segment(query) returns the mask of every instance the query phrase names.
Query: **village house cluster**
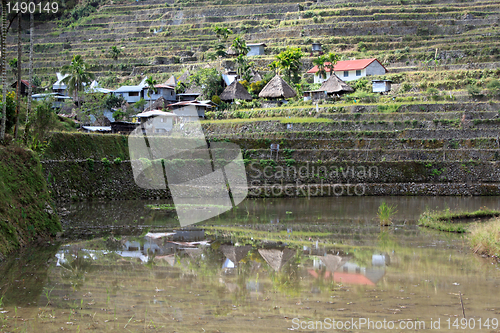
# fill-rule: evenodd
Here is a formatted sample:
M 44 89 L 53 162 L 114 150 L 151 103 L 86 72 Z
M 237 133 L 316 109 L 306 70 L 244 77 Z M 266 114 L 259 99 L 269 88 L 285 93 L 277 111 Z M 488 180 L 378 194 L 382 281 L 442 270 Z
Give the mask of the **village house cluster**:
M 127 133 L 131 131 L 140 123 L 151 123 L 151 119 L 158 117 L 158 121 L 153 122 L 154 132 L 169 132 L 175 123 L 204 119 L 207 111 L 217 108 L 217 104 L 210 100 L 199 100 L 202 94 L 200 87 L 189 87 L 182 93 L 177 92 L 178 84 L 189 82 L 191 74 L 187 71 L 177 78 L 172 75 L 166 82 L 154 85 L 155 91 L 151 91 L 151 87 L 147 83 L 147 76 L 138 85 L 124 85 L 115 90 L 103 88 L 95 80 L 83 90 L 88 93 L 114 94 L 121 97 L 129 106 L 142 100 L 146 101 L 146 108 L 141 112 L 130 116 L 130 121 L 115 121 L 112 111 L 103 112 L 103 116 L 109 121 L 109 126 L 94 126 L 95 117 L 91 117 L 91 124 L 81 128 L 88 132 L 100 132 Z M 333 67 L 327 62 L 322 72 L 316 65 L 305 73 L 313 76 L 313 82 L 321 85 L 318 90 L 303 91 L 304 102 L 310 100 L 315 101 L 323 99 L 337 99 L 344 95 L 355 91 L 347 82 L 370 76 L 378 76 L 386 74 L 387 70 L 376 58 L 366 59 L 338 61 Z M 277 73 L 264 87 L 257 96 L 279 106 L 288 99 L 296 97 L 298 93 Z M 221 75 L 226 87 L 220 96 L 221 101 L 232 103 L 238 100 L 250 101 L 254 98 L 240 82 L 236 72 L 229 71 Z M 69 93 L 69 89 L 64 80 L 68 76 L 57 73 L 57 81 L 53 84 L 51 93 L 43 93 L 31 95 L 34 100 L 53 99 L 53 108 L 60 108 L 64 102 L 73 98 Z M 385 93 L 391 90 L 391 80 L 372 80 L 373 92 L 380 93 Z M 265 54 L 265 44 L 261 43 L 247 44 L 249 51 L 247 56 L 252 56 Z M 315 44 L 312 49 L 317 52 L 321 50 L 321 45 Z M 28 82 L 22 81 L 22 87 L 21 92 L 27 89 Z M 260 74 L 255 72 L 254 77 L 260 78 Z

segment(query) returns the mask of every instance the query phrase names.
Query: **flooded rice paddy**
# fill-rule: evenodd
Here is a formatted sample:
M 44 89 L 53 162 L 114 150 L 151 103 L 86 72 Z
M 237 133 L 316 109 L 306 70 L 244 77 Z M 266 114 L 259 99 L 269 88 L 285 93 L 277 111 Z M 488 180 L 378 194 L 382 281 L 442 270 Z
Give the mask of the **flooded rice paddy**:
M 24 249 L 0 265 L 0 332 L 7 332 L 156 332 L 390 332 L 423 331 L 500 332 L 500 267 L 491 260 L 472 255 L 464 236 L 437 232 L 416 227 L 417 217 L 427 209 L 449 209 L 476 210 L 480 208 L 499 209 L 500 201 L 495 197 L 466 198 L 406 197 L 388 198 L 366 197 L 362 198 L 335 198 L 246 200 L 236 209 L 198 225 L 180 229 L 173 209 L 164 209 L 166 202 L 148 201 L 67 204 L 59 206 L 65 232 L 56 243 Z M 392 227 L 381 227 L 376 218 L 377 210 L 382 201 L 398 206 Z

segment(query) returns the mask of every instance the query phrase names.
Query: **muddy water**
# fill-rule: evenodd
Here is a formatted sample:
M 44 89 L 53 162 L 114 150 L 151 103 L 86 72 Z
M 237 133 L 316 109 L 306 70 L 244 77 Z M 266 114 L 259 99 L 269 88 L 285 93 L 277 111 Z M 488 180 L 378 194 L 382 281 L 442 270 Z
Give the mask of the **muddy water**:
M 471 255 L 464 237 L 423 230 L 416 226 L 416 217 L 426 209 L 499 209 L 499 198 L 490 197 L 476 198 L 400 198 L 324 198 L 312 199 L 248 200 L 236 209 L 188 230 L 182 230 L 176 226 L 175 211 L 150 209 L 147 205 L 161 202 L 118 202 L 69 205 L 61 208 L 66 238 L 60 243 L 29 249 L 11 256 L 0 268 L 0 293 L 3 297 L 0 313 L 0 332 L 54 332 L 62 330 L 76 332 L 91 330 L 101 332 L 284 332 L 292 330 L 306 332 L 327 332 L 342 327 L 347 332 L 386 332 L 427 331 L 500 332 L 500 267 L 487 259 Z M 398 205 L 393 227 L 381 228 L 375 218 L 381 201 Z

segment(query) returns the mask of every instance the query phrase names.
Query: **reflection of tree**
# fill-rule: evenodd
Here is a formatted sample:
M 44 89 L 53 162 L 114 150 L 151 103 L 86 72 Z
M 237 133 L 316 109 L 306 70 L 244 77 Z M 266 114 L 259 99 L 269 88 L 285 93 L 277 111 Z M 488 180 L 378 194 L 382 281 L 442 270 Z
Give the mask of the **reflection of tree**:
M 392 252 L 396 250 L 399 246 L 396 239 L 395 235 L 386 230 L 382 230 L 378 236 L 378 248 L 383 252 L 391 253 Z
M 83 284 L 85 280 L 85 275 L 90 272 L 94 270 L 93 263 L 92 259 L 83 257 L 85 254 L 79 250 L 74 257 L 70 255 L 65 263 L 61 263 L 61 267 L 64 269 L 61 274 L 62 279 L 68 281 L 72 286 L 74 290 L 78 290 Z

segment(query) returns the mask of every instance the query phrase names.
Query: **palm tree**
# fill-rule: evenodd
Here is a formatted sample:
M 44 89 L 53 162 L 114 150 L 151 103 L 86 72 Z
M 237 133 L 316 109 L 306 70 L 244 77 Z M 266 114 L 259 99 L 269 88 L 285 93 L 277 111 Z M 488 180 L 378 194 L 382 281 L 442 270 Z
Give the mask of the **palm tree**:
M 340 60 L 340 56 L 337 54 L 333 53 L 329 53 L 326 57 L 325 55 L 325 67 L 330 70 L 330 74 L 331 76 L 334 72 L 334 67 L 339 60 Z
M 150 96 L 151 92 L 156 93 L 157 93 L 158 90 L 157 89 L 155 86 L 157 83 L 158 82 L 151 77 L 148 77 L 145 82 L 147 85 L 147 95 L 150 101 L 150 106 L 151 108 L 151 103 L 152 101 Z
M 220 43 L 221 41 L 221 40 L 225 42 L 229 36 L 229 35 L 233 34 L 232 30 L 229 29 L 225 27 L 221 27 L 215 26 L 211 29 L 215 32 L 219 40 Z
M 318 69 L 317 74 L 320 78 L 326 79 L 327 77 L 327 73 L 325 69 L 326 56 L 321 55 L 312 61 L 313 65 L 317 66 Z
M 245 40 L 239 37 L 236 37 L 233 41 L 232 46 L 233 50 L 239 55 L 241 54 L 245 55 L 249 52 L 250 48 L 246 46 L 246 44 Z
M 70 64 L 66 65 L 62 68 L 62 75 L 68 74 L 68 76 L 61 81 L 68 85 L 69 93 L 73 93 L 76 101 L 77 99 L 79 91 L 83 90 L 84 84 L 90 83 L 94 78 L 94 74 L 88 71 L 88 65 L 84 61 L 82 55 L 74 55 Z M 78 99 L 78 107 L 80 107 L 80 102 Z
M 4 140 L 6 128 L 6 103 L 7 87 L 6 64 L 6 31 L 7 19 L 6 21 L 7 14 L 6 1 L 2 0 L 1 3 L 2 10 L 1 21 L 1 34 L 0 38 L 1 46 L 1 58 L 2 72 L 1 70 L 3 88 L 2 91 L 3 95 L 2 100 L 3 105 L 1 122 L 0 127 L 0 141 Z

